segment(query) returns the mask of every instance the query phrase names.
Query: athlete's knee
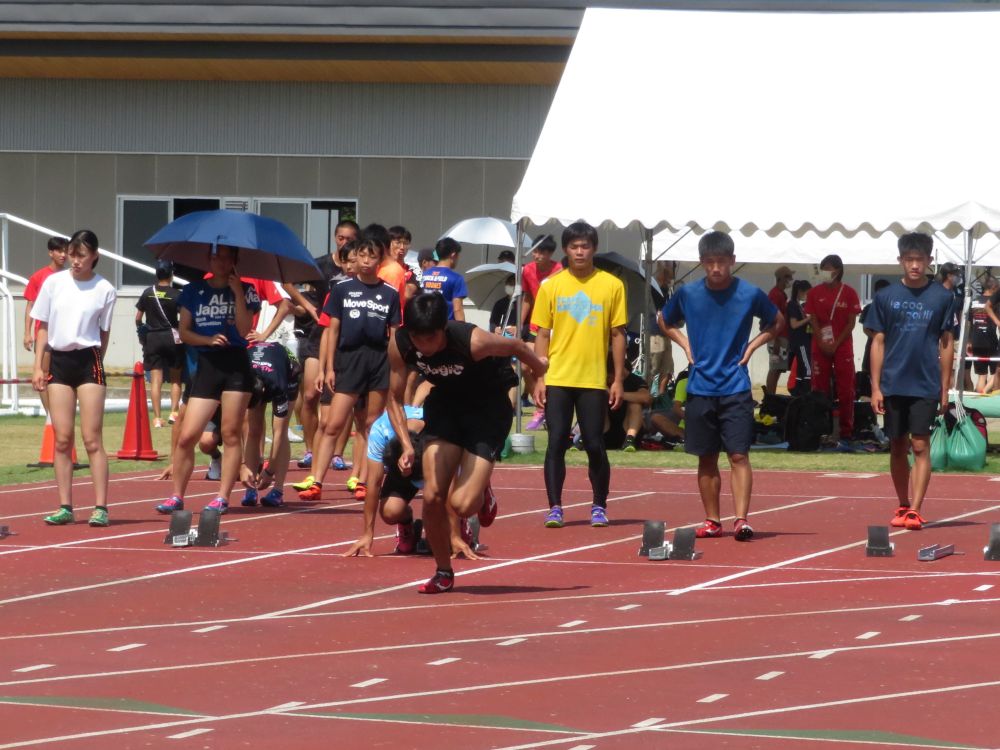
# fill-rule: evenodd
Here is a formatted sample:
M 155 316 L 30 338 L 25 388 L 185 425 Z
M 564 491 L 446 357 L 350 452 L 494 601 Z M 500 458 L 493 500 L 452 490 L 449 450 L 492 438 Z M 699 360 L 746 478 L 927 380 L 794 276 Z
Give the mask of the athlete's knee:
M 749 466 L 749 458 L 747 454 L 743 453 L 735 453 L 727 455 L 732 468 Z
M 103 440 L 101 435 L 84 435 L 83 438 L 84 449 L 89 454 L 97 453 L 103 446 Z
M 60 453 L 68 453 L 72 450 L 73 444 L 73 437 L 72 432 L 68 434 L 58 434 L 54 435 L 54 451 Z

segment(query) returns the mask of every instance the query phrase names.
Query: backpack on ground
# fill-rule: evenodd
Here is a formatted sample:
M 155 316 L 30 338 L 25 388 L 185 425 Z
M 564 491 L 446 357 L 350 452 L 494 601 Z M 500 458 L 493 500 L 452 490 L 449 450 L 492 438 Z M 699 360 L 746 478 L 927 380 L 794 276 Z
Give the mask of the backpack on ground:
M 828 397 L 820 392 L 812 391 L 803 396 L 794 398 L 788 405 L 785 416 L 785 439 L 788 443 L 788 450 L 813 452 L 819 450 L 823 437 L 831 434 L 833 429 L 832 407 Z

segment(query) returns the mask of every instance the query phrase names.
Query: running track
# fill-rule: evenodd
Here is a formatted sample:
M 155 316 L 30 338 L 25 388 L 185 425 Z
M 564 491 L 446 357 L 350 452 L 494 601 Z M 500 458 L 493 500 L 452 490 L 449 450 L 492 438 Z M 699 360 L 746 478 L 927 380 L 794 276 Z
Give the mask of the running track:
M 559 531 L 542 528 L 542 476 L 537 467 L 500 467 L 494 477 L 502 515 L 483 536 L 488 558 L 457 562 L 457 589 L 449 595 L 423 598 L 413 589 L 433 571 L 430 559 L 392 556 L 392 530 L 379 522 L 375 559 L 341 559 L 360 527 L 360 504 L 333 488 L 319 504 L 292 503 L 282 511 L 234 508 L 222 524 L 239 541 L 219 549 L 174 549 L 161 544 L 168 520 L 150 509 L 167 491 L 148 474 L 113 477 L 111 528 L 46 528 L 40 518 L 55 506 L 52 484 L 0 488 L 0 521 L 18 533 L 0 543 L 0 748 L 327 748 L 331 746 L 398 748 L 771 748 L 1000 747 L 1000 564 L 982 560 L 990 522 L 1000 520 L 1000 486 L 989 476 L 934 476 L 925 515 L 937 522 L 922 532 L 897 532 L 893 558 L 866 558 L 863 547 L 867 524 L 886 524 L 895 506 L 887 477 L 757 471 L 752 519 L 759 535 L 747 545 L 728 538 L 698 542 L 704 558 L 691 562 L 652 562 L 636 557 L 643 519 L 665 519 L 671 527 L 701 520 L 693 474 L 682 470 L 614 469 L 609 529 L 589 528 L 586 471 L 571 468 L 566 491 L 567 526 Z M 916 562 L 917 548 L 934 542 L 954 543 L 962 554 L 931 563 Z M 195 510 L 211 497 L 212 484 L 195 480 L 190 504 Z M 78 517 L 89 515 L 88 479 L 75 487 Z

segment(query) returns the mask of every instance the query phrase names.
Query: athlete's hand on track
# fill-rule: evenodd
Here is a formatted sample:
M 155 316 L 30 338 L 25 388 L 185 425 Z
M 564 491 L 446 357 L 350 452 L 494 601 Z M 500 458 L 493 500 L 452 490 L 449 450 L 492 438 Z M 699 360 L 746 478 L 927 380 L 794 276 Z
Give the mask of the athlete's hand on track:
M 451 539 L 452 559 L 456 558 L 461 555 L 470 560 L 478 560 L 480 558 L 459 535 L 458 537 L 453 536 Z
M 168 480 L 172 478 L 172 465 L 167 465 L 163 470 L 157 479 L 160 480 Z
M 355 557 L 363 554 L 365 557 L 374 557 L 371 549 L 373 541 L 373 536 L 366 534 L 351 546 L 342 556 L 345 557 Z

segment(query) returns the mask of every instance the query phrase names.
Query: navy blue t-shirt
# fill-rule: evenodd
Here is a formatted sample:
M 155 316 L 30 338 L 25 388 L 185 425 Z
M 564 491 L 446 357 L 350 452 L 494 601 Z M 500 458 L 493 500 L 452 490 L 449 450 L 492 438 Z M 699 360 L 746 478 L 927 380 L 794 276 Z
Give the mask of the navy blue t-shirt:
M 739 278 L 734 278 L 730 286 L 723 290 L 710 290 L 704 280 L 680 287 L 662 309 L 664 323 L 675 325 L 686 320 L 687 334 L 695 361 L 691 366 L 688 387 L 688 394 L 704 396 L 724 396 L 749 391 L 751 384 L 747 367 L 738 365 L 748 343 L 754 317 L 760 318 L 762 327 L 767 329 L 775 320 L 778 310 L 761 289 Z
M 880 381 L 880 390 L 885 395 L 939 399 L 941 391 L 941 378 L 939 354 L 939 342 L 941 335 L 952 330 L 956 300 L 955 295 L 937 282 L 931 282 L 918 289 L 909 288 L 899 281 L 883 289 L 876 294 L 864 324 L 867 328 L 884 334 L 885 340 L 883 364 Z
M 448 319 L 453 321 L 454 315 L 453 299 L 458 298 L 467 298 L 468 294 L 466 283 L 462 275 L 447 267 L 436 266 L 427 270 L 422 277 L 422 286 L 424 291 L 441 293 L 448 304 Z
M 227 337 L 230 347 L 244 349 L 248 342 L 239 333 L 235 324 L 235 296 L 228 285 L 220 289 L 211 286 L 207 280 L 202 279 L 189 283 L 183 288 L 177 302 L 178 307 L 188 309 L 192 318 L 192 331 L 200 335 L 211 337 L 221 333 Z M 260 300 L 253 286 L 243 282 L 246 305 L 251 314 L 258 312 L 261 308 Z M 220 347 L 210 346 L 195 346 L 198 351 L 218 351 Z
M 373 284 L 367 284 L 356 278 L 350 278 L 336 284 L 332 289 L 322 311 L 332 318 L 340 319 L 340 325 L 337 350 L 349 350 L 364 346 L 384 349 L 388 346 L 389 326 L 400 326 L 400 308 L 398 292 L 381 280 Z

